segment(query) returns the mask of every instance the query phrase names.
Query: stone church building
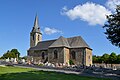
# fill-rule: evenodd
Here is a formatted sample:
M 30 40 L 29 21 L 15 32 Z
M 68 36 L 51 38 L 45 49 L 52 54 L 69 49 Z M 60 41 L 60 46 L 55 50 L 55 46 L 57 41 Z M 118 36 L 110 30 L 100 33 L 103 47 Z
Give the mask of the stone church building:
M 66 38 L 62 36 L 61 36 L 57 39 L 52 40 L 42 41 L 42 34 L 40 30 L 40 28 L 38 22 L 38 16 L 36 15 L 33 28 L 31 32 L 30 33 L 30 47 L 28 51 L 27 50 L 27 54 L 30 60 L 30 58 L 32 58 L 31 61 L 37 62 L 39 61 L 44 63 L 48 62 L 51 63 L 56 64 L 56 63 L 69 64 L 69 61 L 72 61 L 74 64 L 79 65 L 85 65 L 87 66 L 92 65 L 92 50 L 88 45 L 82 38 L 81 36 L 77 36 Z

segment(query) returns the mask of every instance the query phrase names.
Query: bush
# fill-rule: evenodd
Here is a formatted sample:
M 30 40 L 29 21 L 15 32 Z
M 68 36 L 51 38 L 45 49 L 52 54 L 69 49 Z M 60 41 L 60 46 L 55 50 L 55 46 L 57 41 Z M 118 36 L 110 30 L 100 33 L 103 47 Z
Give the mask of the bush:
M 71 60 L 69 60 L 69 64 L 72 65 L 74 65 L 74 62 Z

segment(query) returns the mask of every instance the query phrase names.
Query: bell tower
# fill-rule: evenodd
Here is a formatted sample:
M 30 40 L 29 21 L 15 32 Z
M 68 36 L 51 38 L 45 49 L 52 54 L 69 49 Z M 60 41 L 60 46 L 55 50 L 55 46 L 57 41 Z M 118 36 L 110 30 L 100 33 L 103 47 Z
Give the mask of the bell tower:
M 30 33 L 30 47 L 32 47 L 36 46 L 38 42 L 42 41 L 42 33 L 41 33 L 38 21 L 38 16 L 36 14 L 35 18 L 34 25 L 31 32 Z

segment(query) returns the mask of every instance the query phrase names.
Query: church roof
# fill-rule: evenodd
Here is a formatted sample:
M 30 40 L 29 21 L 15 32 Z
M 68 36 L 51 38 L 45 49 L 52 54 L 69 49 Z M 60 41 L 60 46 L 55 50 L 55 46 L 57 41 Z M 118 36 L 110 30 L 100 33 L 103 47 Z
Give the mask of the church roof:
M 68 42 L 67 39 L 62 36 L 60 36 L 54 43 L 49 46 L 49 48 L 54 47 L 70 47 Z
M 83 40 L 81 36 L 77 36 L 75 37 L 67 38 L 69 44 L 71 48 L 84 47 L 88 47 L 89 49 L 89 45 Z
M 54 40 L 42 41 L 38 43 L 35 47 L 31 47 L 30 50 L 44 50 L 49 48 L 58 47 L 62 47 L 75 48 L 81 48 L 85 47 L 90 48 L 88 44 L 81 38 L 83 37 L 78 36 L 67 38 L 65 38 L 61 36 L 59 38 Z
M 56 41 L 57 40 L 47 40 L 49 41 L 44 41 L 38 42 L 38 43 L 35 47 L 31 47 L 30 50 L 44 50 L 48 49 L 48 48 L 52 43 Z

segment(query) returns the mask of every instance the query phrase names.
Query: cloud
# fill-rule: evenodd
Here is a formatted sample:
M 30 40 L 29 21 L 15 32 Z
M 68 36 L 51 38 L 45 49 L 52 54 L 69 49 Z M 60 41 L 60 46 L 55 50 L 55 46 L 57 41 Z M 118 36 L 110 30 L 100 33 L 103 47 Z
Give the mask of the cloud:
M 59 30 L 54 28 L 45 27 L 44 32 L 45 34 L 50 35 L 55 33 L 59 33 L 62 34 L 62 31 Z
M 106 7 L 110 10 L 114 12 L 116 8 L 116 5 L 120 5 L 120 0 L 108 0 L 106 3 Z
M 62 15 L 66 15 L 67 16 L 72 20 L 79 19 L 85 21 L 87 21 L 90 25 L 94 25 L 99 24 L 100 25 L 104 25 L 104 24 L 106 20 L 106 16 L 104 15 L 108 15 L 111 14 L 111 11 L 110 11 L 103 6 L 101 5 L 90 2 L 86 2 L 86 3 L 82 5 L 78 5 L 76 6 L 72 9 L 67 9 L 66 5 L 65 8 L 64 6 L 61 12 Z

